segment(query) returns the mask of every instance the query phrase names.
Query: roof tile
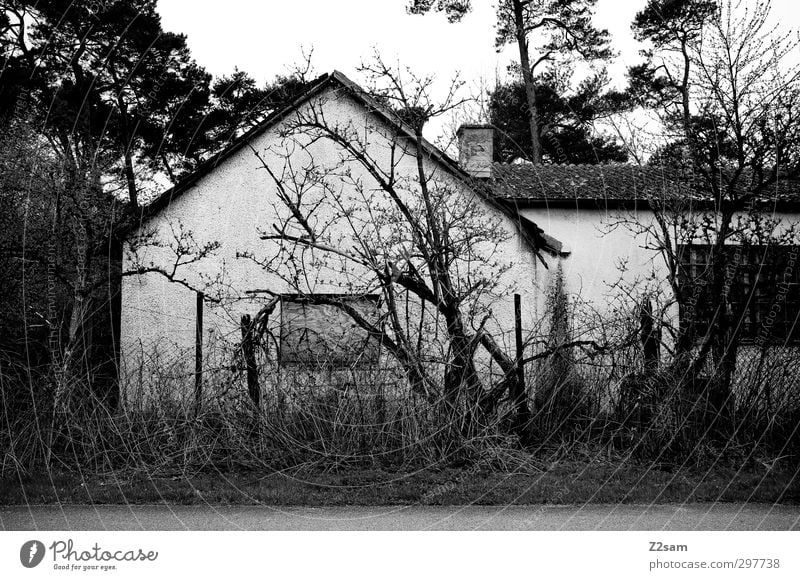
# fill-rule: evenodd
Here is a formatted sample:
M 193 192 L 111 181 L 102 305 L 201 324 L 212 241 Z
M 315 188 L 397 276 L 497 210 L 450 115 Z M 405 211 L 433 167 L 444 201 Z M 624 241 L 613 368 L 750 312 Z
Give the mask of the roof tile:
M 496 198 L 505 200 L 548 201 L 571 200 L 619 201 L 685 199 L 710 200 L 711 196 L 703 186 L 701 177 L 690 175 L 677 169 L 660 166 L 643 166 L 628 164 L 574 165 L 566 164 L 536 164 L 524 163 L 514 164 L 494 163 L 491 181 L 492 190 Z M 765 201 L 800 201 L 800 181 L 780 180 L 767 188 L 768 193 L 760 197 Z

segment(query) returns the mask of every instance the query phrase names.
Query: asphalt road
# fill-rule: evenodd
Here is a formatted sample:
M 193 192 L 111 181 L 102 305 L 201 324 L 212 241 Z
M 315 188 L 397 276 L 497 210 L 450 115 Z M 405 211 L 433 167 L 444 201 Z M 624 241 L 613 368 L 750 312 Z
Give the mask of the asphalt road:
M 38 530 L 359 530 L 373 531 L 394 530 L 673 530 L 800 530 L 800 506 L 776 506 L 760 504 L 688 504 L 684 505 L 656 505 L 524 506 L 499 507 L 489 506 L 433 507 L 410 506 L 318 508 L 314 507 L 129 505 L 75 506 L 0 506 L 0 529 L 7 531 Z

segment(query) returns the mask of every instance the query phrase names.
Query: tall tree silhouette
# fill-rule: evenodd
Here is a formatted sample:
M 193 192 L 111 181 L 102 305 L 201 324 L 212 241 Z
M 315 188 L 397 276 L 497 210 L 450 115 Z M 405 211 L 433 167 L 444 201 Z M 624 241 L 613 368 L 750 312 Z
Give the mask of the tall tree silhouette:
M 593 8 L 597 0 L 499 0 L 497 7 L 497 28 L 496 47 L 500 50 L 504 45 L 515 43 L 519 51 L 520 65 L 525 91 L 530 139 L 530 160 L 538 164 L 542 159 L 542 146 L 540 136 L 539 107 L 536 89 L 537 70 L 545 63 L 577 56 L 588 60 L 605 59 L 610 57 L 612 53 L 608 46 L 608 32 L 595 27 L 592 22 Z M 446 12 L 451 23 L 460 20 L 471 10 L 471 0 L 412 0 L 407 9 L 411 14 L 423 14 L 433 10 Z

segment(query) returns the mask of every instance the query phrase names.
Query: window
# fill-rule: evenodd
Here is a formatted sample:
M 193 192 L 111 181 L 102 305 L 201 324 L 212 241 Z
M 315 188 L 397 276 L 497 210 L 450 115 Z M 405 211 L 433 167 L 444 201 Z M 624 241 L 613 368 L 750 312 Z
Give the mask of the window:
M 280 363 L 284 365 L 321 366 L 334 368 L 367 366 L 377 363 L 379 351 L 379 343 L 354 321 L 352 317 L 335 304 L 327 303 L 332 300 L 353 306 L 369 322 L 378 323 L 379 296 L 324 295 L 306 296 L 287 295 L 281 298 Z M 318 302 L 324 299 L 325 303 Z
M 734 316 L 741 315 L 738 321 L 740 342 L 744 343 L 773 344 L 800 343 L 800 246 L 748 245 L 748 246 L 727 246 L 727 276 L 731 277 L 730 290 L 731 308 Z M 679 272 L 679 284 L 689 290 L 690 304 L 682 306 L 680 316 L 681 326 L 685 329 L 689 322 L 688 316 L 693 315 L 695 324 L 694 336 L 703 336 L 716 309 L 722 302 L 708 295 L 704 288 L 710 279 L 712 247 L 708 245 L 693 245 L 678 245 L 678 255 L 681 265 Z

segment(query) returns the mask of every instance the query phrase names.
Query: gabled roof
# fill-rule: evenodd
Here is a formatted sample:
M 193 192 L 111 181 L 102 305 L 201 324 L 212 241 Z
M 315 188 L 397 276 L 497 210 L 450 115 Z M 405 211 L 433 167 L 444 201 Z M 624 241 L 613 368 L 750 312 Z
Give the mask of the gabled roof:
M 702 179 L 698 176 L 690 176 L 674 168 L 659 166 L 642 166 L 630 164 L 602 164 L 598 165 L 578 164 L 535 164 L 526 163 L 514 164 L 494 163 L 492 170 L 491 184 L 494 195 L 499 199 L 519 205 L 536 205 L 549 204 L 558 205 L 590 202 L 596 205 L 616 205 L 632 202 L 646 203 L 652 200 L 691 200 L 700 203 L 711 201 L 712 197 L 702 185 Z M 759 198 L 763 203 L 800 204 L 800 181 L 780 179 L 768 187 Z M 739 181 L 746 184 L 749 180 L 749 175 L 743 175 Z
M 288 105 L 272 113 L 257 125 L 234 140 L 225 148 L 202 163 L 193 171 L 182 179 L 175 185 L 161 194 L 144 208 L 145 219 L 158 212 L 193 186 L 202 178 L 231 156 L 243 148 L 251 141 L 284 119 L 304 103 L 333 86 L 345 90 L 373 112 L 410 139 L 415 140 L 414 132 L 393 113 L 381 105 L 358 85 L 337 70 L 322 75 L 310 83 L 304 92 Z M 422 144 L 426 153 L 456 175 L 468 178 L 467 174 L 463 172 L 457 163 L 424 138 Z
M 191 188 L 203 177 L 211 172 L 223 162 L 243 148 L 252 140 L 282 121 L 300 106 L 330 88 L 341 89 L 361 103 L 371 112 L 386 122 L 404 137 L 415 143 L 417 139 L 414 131 L 409 127 L 393 112 L 382 105 L 354 82 L 338 71 L 322 75 L 310 83 L 304 92 L 284 108 L 272 113 L 257 125 L 233 141 L 225 148 L 202 163 L 193 171 L 142 209 L 142 222 L 155 215 Z M 475 180 L 461 168 L 457 162 L 423 138 L 421 144 L 425 153 L 435 160 L 446 170 L 467 184 L 491 206 L 503 212 L 516 223 L 521 233 L 536 250 L 542 249 L 558 255 L 561 251 L 561 243 L 546 234 L 535 224 L 526 219 L 524 224 L 518 214 L 510 206 L 497 200 L 485 183 Z

